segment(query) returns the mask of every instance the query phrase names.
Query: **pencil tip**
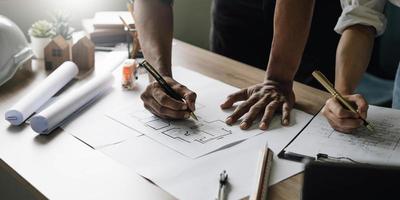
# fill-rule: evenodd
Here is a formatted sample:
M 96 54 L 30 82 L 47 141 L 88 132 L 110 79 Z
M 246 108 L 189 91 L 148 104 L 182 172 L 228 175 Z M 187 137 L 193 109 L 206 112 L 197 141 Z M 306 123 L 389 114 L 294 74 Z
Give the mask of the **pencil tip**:
M 197 122 L 198 120 L 198 119 L 196 115 L 192 112 L 190 114 L 194 120 L 195 119 Z

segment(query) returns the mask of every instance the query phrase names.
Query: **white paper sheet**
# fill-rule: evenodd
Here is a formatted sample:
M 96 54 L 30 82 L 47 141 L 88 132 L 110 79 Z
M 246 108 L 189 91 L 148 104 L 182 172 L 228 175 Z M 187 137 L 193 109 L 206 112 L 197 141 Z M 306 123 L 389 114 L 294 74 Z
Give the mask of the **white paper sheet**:
M 368 113 L 368 120 L 375 126 L 376 132 L 374 133 L 369 132 L 366 128 L 362 127 L 352 134 L 344 134 L 333 130 L 321 113 L 316 116 L 310 124 L 296 139 L 286 150 L 295 153 L 312 157 L 314 157 L 319 153 L 323 153 L 335 157 L 347 157 L 359 162 L 386 164 L 391 164 L 400 165 L 400 119 L 400 111 L 392 109 L 374 106 L 370 106 Z
M 251 191 L 251 186 L 254 180 L 253 175 L 256 169 L 259 150 L 264 147 L 266 141 L 275 154 L 273 164 L 270 184 L 274 184 L 303 171 L 303 164 L 280 159 L 276 156 L 284 147 L 309 121 L 312 116 L 297 110 L 292 111 L 292 125 L 288 127 L 281 127 L 279 116 L 274 118 L 269 130 L 233 146 L 195 159 L 186 156 L 152 138 L 145 135 L 135 138 L 131 138 L 121 143 L 99 149 L 104 153 L 128 166 L 133 170 L 151 180 L 164 189 L 180 199 L 214 199 L 218 189 L 218 174 L 225 169 L 229 173 L 231 188 L 229 199 L 237 199 L 249 195 Z M 237 91 L 238 89 L 182 68 L 174 67 L 174 76 L 179 81 L 198 93 L 198 109 L 195 113 L 200 116 L 206 116 L 208 120 L 224 119 L 234 110 L 221 111 L 218 105 L 225 100 L 227 95 Z M 132 117 L 127 114 L 122 123 L 145 132 L 143 125 L 133 123 Z M 124 112 L 115 112 L 116 118 L 122 113 L 132 113 L 142 101 L 138 101 Z M 238 124 L 228 128 L 239 128 Z M 259 132 L 254 126 L 252 131 Z M 245 134 L 250 131 L 239 131 Z M 144 113 L 142 117 L 148 114 Z
M 113 80 L 113 76 L 109 73 L 105 73 L 96 77 L 80 87 L 74 90 L 68 91 L 70 92 L 58 100 L 53 104 L 31 118 L 31 128 L 36 132 L 40 134 L 48 134 L 57 127 L 69 116 L 83 107 L 88 105 L 95 99 L 105 92 L 107 88 L 111 86 Z
M 112 73 L 115 79 L 110 90 L 107 93 L 101 100 L 94 103 L 80 113 L 75 119 L 68 122 L 60 127 L 65 131 L 80 139 L 95 149 L 114 144 L 124 141 L 129 138 L 138 136 L 142 134 L 116 121 L 111 119 L 104 114 L 110 112 L 121 105 L 125 105 L 131 103 L 132 99 L 136 99 L 140 98 L 141 91 L 145 88 L 148 83 L 148 75 L 141 75 L 135 86 L 135 90 L 129 91 L 123 89 L 120 82 L 122 74 L 121 70 L 122 66 L 118 66 Z M 137 107 L 142 106 L 142 104 L 135 106 Z M 96 127 L 92 125 L 96 123 Z
M 100 100 L 91 105 L 72 120 L 61 126 L 67 132 L 78 138 L 95 149 L 122 142 L 132 137 L 140 136 L 142 134 L 106 116 L 105 114 L 117 110 L 123 105 L 131 104 L 130 110 L 144 107 L 139 97 L 148 84 L 148 75 L 146 74 L 139 75 L 139 78 L 136 82 L 135 89 L 131 91 L 124 90 L 121 86 L 120 80 L 122 75 L 121 65 L 112 72 L 115 79 L 111 90 Z M 180 67 L 174 67 L 174 75 L 177 80 L 186 85 L 190 83 L 191 89 L 196 91 L 201 89 L 204 84 L 202 83 L 191 83 L 191 80 L 195 79 L 199 74 L 192 72 L 188 73 L 188 70 Z M 106 53 L 104 60 L 102 57 L 98 58 L 103 62 L 96 62 L 96 73 L 98 69 L 107 71 L 116 68 L 114 67 L 108 67 L 120 63 L 118 62 L 113 63 L 109 61 L 109 55 Z M 205 83 L 214 83 L 218 81 L 205 77 L 204 78 Z M 121 54 L 117 51 L 115 57 L 121 57 L 126 55 L 126 51 Z M 137 105 L 133 104 L 133 102 L 137 102 Z M 92 125 L 96 123 L 96 127 Z M 98 64 L 102 66 L 97 66 Z
M 277 183 L 302 171 L 303 164 L 280 159 L 276 156 L 282 149 L 305 125 L 313 116 L 297 110 L 292 111 L 292 125 L 289 127 L 281 127 L 279 118 L 275 118 L 269 131 L 249 139 L 230 148 L 224 149 L 196 159 L 191 159 L 145 136 L 130 139 L 119 144 L 100 149 L 104 153 L 114 159 L 129 167 L 133 170 L 156 183 L 156 184 L 179 199 L 215 199 L 218 186 L 218 175 L 223 170 L 227 170 L 231 187 L 229 194 L 229 199 L 238 199 L 249 195 L 252 190 L 252 186 L 254 179 L 254 175 L 258 162 L 258 154 L 261 148 L 268 142 L 268 146 L 274 151 L 274 157 L 270 181 L 270 185 Z
M 231 127 L 225 124 L 225 122 L 220 119 L 207 121 L 207 115 L 197 112 L 198 121 L 191 120 L 181 121 L 171 121 L 163 120 L 153 115 L 146 110 L 141 108 L 128 113 L 122 113 L 133 106 L 130 106 L 109 116 L 123 124 L 132 128 L 175 150 L 180 153 L 192 158 L 197 158 L 236 142 L 244 140 L 261 133 L 262 131 L 254 129 L 244 133 L 236 126 Z
M 142 106 L 138 107 L 133 105 L 141 105 L 141 99 L 133 100 L 133 104 L 111 113 L 108 116 L 117 121 L 140 132 L 165 145 L 191 158 L 197 158 L 217 150 L 233 143 L 247 139 L 263 132 L 257 128 L 257 123 L 247 131 L 242 131 L 238 125 L 232 126 L 226 125 L 225 120 L 231 112 L 221 110 L 219 106 L 225 99 L 230 94 L 238 90 L 238 89 L 220 82 L 216 84 L 215 82 L 209 83 L 205 80 L 205 76 L 198 74 L 196 79 L 191 82 L 202 82 L 204 88 L 196 91 L 198 97 L 196 101 L 197 102 L 195 114 L 200 121 L 191 120 L 171 121 L 160 119 L 149 112 Z M 187 75 L 195 73 L 187 70 L 181 75 Z M 212 84 L 212 91 L 206 86 Z M 191 88 L 190 83 L 187 87 Z
M 73 62 L 67 61 L 60 66 L 53 72 L 33 90 L 25 96 L 13 106 L 5 113 L 5 119 L 9 121 L 13 125 L 20 125 L 29 117 L 34 113 L 54 95 L 69 82 L 77 75 L 79 71 L 77 66 Z

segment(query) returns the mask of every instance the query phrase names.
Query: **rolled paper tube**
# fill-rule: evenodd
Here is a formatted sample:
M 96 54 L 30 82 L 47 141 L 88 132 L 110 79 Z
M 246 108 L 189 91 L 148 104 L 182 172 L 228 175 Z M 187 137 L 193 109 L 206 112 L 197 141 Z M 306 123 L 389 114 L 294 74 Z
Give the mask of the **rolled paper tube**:
M 68 61 L 60 66 L 53 72 L 43 81 L 26 95 L 21 99 L 5 113 L 5 119 L 13 125 L 20 125 L 60 90 L 78 74 L 79 70 L 76 64 L 72 62 Z
M 106 90 L 112 86 L 113 78 L 112 73 L 107 73 L 98 76 L 94 78 L 80 87 L 76 89 L 71 91 L 53 104 L 31 118 L 30 124 L 32 129 L 36 132 L 40 134 L 49 134 L 53 130 L 62 124 L 62 122 L 85 106 L 89 104 L 98 97 L 102 95 Z

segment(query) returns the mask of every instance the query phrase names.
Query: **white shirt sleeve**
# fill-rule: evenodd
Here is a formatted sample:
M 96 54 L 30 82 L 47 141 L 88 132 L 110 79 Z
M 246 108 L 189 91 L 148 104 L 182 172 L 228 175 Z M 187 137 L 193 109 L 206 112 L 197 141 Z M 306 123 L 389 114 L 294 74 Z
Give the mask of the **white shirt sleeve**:
M 334 29 L 337 33 L 342 34 L 345 29 L 350 26 L 358 24 L 375 27 L 377 36 L 381 35 L 385 31 L 386 25 L 386 18 L 383 13 L 383 10 L 387 0 L 341 0 L 341 5 L 343 10 L 341 15 Z

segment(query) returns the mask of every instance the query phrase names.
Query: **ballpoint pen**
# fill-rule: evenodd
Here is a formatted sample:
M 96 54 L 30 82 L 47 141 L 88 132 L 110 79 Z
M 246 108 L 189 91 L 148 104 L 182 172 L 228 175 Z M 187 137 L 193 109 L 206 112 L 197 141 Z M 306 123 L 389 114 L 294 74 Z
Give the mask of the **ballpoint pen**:
M 158 72 L 145 60 L 139 64 L 141 66 L 147 70 L 161 86 L 166 93 L 171 97 L 179 101 L 184 102 L 184 98 L 177 93 L 172 89 Z M 190 110 L 190 115 L 193 119 L 198 120 L 198 119 L 194 113 L 194 112 Z
M 343 97 L 334 87 L 332 83 L 319 71 L 314 71 L 312 74 L 325 88 L 328 92 L 342 104 L 349 110 L 354 113 L 358 114 L 357 110 L 345 99 Z M 360 116 L 359 117 L 363 122 L 363 124 L 369 131 L 374 132 L 374 128 L 371 123 L 370 123 L 364 119 Z
M 225 170 L 224 171 L 220 173 L 219 186 L 218 195 L 217 200 L 225 200 L 227 199 L 226 192 L 228 181 L 228 175 Z

